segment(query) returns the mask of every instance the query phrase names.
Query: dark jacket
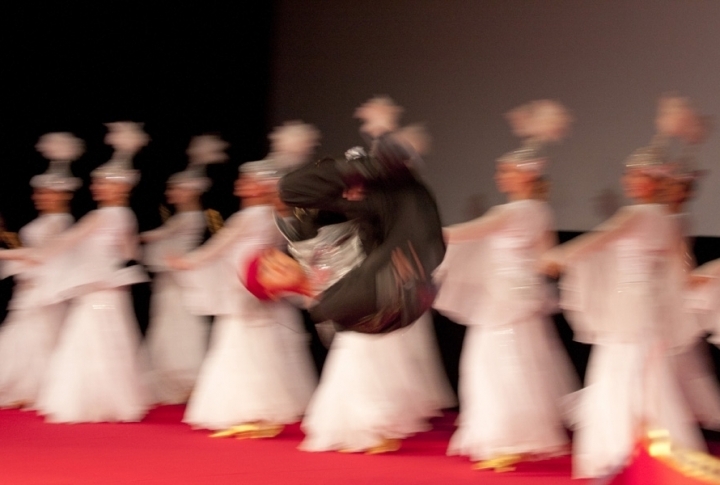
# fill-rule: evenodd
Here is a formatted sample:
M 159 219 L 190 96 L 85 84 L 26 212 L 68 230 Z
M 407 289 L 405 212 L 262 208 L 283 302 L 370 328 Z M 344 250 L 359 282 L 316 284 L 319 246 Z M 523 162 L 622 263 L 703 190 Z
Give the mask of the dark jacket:
M 435 199 L 427 188 L 406 165 L 408 154 L 389 139 L 381 139 L 376 145 L 372 156 L 353 161 L 330 159 L 308 164 L 285 176 L 280 182 L 280 197 L 287 206 L 303 209 L 311 222 L 305 221 L 308 238 L 325 221 L 339 222 L 339 217 L 358 220 L 363 245 L 368 257 L 360 265 L 323 293 L 318 304 L 309 311 L 315 322 L 331 320 L 342 328 L 367 333 L 388 332 L 411 324 L 430 308 L 436 293 L 431 274 L 442 260 L 445 252 L 441 223 Z M 362 183 L 367 190 L 363 201 L 350 201 L 342 197 L 344 190 L 354 183 Z

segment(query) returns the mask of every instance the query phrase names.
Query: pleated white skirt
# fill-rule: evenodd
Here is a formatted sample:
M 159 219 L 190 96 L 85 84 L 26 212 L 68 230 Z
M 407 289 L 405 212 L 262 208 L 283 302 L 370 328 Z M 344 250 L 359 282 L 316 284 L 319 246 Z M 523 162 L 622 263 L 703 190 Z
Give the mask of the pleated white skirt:
M 51 422 L 67 422 L 140 421 L 150 406 L 151 401 L 144 377 L 147 371 L 142 368 L 139 356 L 140 335 L 134 314 L 129 291 L 125 288 L 93 292 L 79 297 L 72 302 L 56 350 L 51 359 L 47 374 L 41 387 L 36 408 Z

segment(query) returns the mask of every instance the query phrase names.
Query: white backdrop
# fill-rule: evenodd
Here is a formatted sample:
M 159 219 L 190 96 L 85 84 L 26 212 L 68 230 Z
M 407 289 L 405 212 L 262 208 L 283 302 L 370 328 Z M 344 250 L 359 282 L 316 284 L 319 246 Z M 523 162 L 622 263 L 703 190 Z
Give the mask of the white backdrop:
M 502 200 L 492 181 L 495 157 L 517 146 L 502 115 L 509 109 L 535 98 L 555 98 L 569 106 L 577 120 L 566 143 L 553 149 L 549 175 L 552 185 L 551 201 L 561 230 L 587 230 L 605 218 L 602 201 L 619 201 L 622 160 L 636 148 L 647 143 L 652 135 L 656 98 L 665 91 L 674 90 L 691 97 L 705 114 L 720 115 L 720 0 L 282 0 L 278 6 L 275 39 L 272 123 L 298 118 L 317 125 L 324 134 L 320 153 L 337 155 L 361 141 L 357 134 L 357 122 L 350 117 L 355 106 L 374 94 L 388 94 L 406 108 L 405 122 L 425 122 L 434 139 L 432 154 L 427 157 L 424 176 L 436 193 L 445 224 L 463 221 Z M 693 209 L 696 235 L 720 235 L 720 128 L 702 148 L 698 163 L 712 172 L 703 182 Z

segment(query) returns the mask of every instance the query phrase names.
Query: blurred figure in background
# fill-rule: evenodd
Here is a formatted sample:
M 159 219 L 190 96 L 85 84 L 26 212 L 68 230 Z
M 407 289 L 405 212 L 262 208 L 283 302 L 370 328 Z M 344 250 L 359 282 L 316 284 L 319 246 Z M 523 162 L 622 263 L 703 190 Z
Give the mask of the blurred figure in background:
M 665 184 L 665 201 L 670 212 L 669 216 L 677 235 L 678 242 L 671 260 L 672 280 L 672 295 L 675 299 L 671 309 L 675 322 L 671 327 L 678 333 L 672 346 L 675 367 L 682 392 L 698 422 L 706 429 L 720 430 L 720 389 L 705 336 L 706 330 L 697 320 L 698 316 L 689 311 L 685 303 L 687 282 L 690 272 L 696 265 L 693 253 L 692 225 L 688 206 L 694 195 L 698 181 L 704 172 L 694 167 L 697 148 L 705 141 L 709 132 L 709 124 L 706 118 L 698 114 L 687 99 L 676 96 L 666 96 L 664 100 L 665 110 L 677 111 L 683 118 L 676 130 L 684 149 L 680 157 L 671 162 L 671 170 Z
M 67 301 L 43 305 L 42 292 L 48 290 L 47 285 L 55 282 L 58 271 L 63 271 L 56 258 L 41 265 L 33 265 L 20 261 L 12 261 L 12 256 L 23 252 L 1 251 L 0 258 L 9 260 L 2 263 L 3 277 L 14 275 L 16 283 L 12 299 L 8 306 L 9 314 L 0 330 L 0 407 L 20 407 L 33 408 L 67 310 Z M 84 142 L 69 133 L 50 133 L 42 136 L 36 147 L 50 162 L 47 172 L 32 177 L 30 184 L 33 188 L 33 200 L 39 216 L 21 229 L 19 235 L 23 246 L 29 248 L 42 248 L 73 224 L 74 220 L 70 212 L 70 203 L 74 191 L 80 187 L 81 180 L 72 176 L 68 165 L 81 156 L 84 150 Z
M 132 168 L 132 157 L 150 141 L 140 124 L 129 122 L 107 123 L 106 143 L 115 148 L 111 160 L 94 170 L 90 189 L 98 207 L 42 249 L 28 253 L 31 260 L 47 261 L 63 256 L 68 266 L 56 275 L 51 301 L 71 300 L 71 305 L 35 408 L 51 422 L 139 421 L 144 416 L 152 401 L 144 379 L 145 373 L 139 357 L 140 336 L 130 293 L 130 285 L 147 281 L 147 275 L 136 262 L 139 252 L 136 218 L 128 206 L 130 193 L 139 180 L 139 173 Z
M 516 135 L 525 140 L 522 147 L 498 159 L 495 179 L 499 190 L 507 196 L 509 202 L 495 207 L 478 219 L 443 229 L 450 250 L 457 244 L 473 244 L 473 252 L 465 251 L 463 258 L 447 259 L 436 274 L 441 286 L 435 308 L 468 327 L 461 356 L 459 389 L 460 409 L 457 429 L 450 442 L 447 454 L 469 456 L 479 469 L 505 470 L 524 459 L 549 457 L 568 452 L 569 439 L 563 426 L 561 400 L 578 388 L 571 364 L 564 352 L 548 314 L 552 292 L 536 266 L 542 254 L 557 243 L 552 213 L 544 198 L 542 175 L 546 162 L 538 150 L 545 144 L 559 141 L 566 135 L 571 119 L 564 107 L 555 101 L 534 101 L 512 111 L 508 115 Z
M 670 311 L 673 284 L 670 262 L 679 240 L 664 204 L 659 203 L 668 169 L 664 146 L 667 139 L 675 136 L 679 116 L 661 103 L 656 122 L 658 133 L 649 146 L 638 149 L 626 161 L 622 181 L 625 195 L 635 203 L 625 207 L 598 228 L 550 251 L 544 258 L 543 267 L 551 276 L 564 269 L 568 273 L 561 282 L 562 297 L 561 304 L 574 330 L 576 340 L 593 345 L 584 389 L 578 393 L 574 419 L 573 474 L 578 478 L 607 476 L 628 463 L 637 440 L 645 433 L 657 428 L 667 431 L 676 447 L 691 450 L 705 450 L 703 440 L 679 389 L 667 350 L 677 344 L 676 322 Z
M 193 388 L 206 351 L 209 327 L 205 317 L 192 314 L 187 307 L 177 273 L 168 267 L 165 260 L 168 256 L 185 254 L 197 247 L 202 241 L 207 225 L 200 197 L 212 183 L 205 173 L 206 164 L 224 162 L 227 158 L 225 151 L 228 144 L 216 136 L 202 135 L 193 138 L 187 151 L 190 163 L 184 171 L 174 174 L 167 180 L 166 200 L 175 208 L 175 212 L 160 228 L 142 233 L 139 238 L 145 243 L 144 262 L 156 275 L 153 282 L 150 306 L 150 323 L 146 339 L 152 371 L 152 383 L 158 402 L 164 404 L 180 404 L 188 400 Z
M 222 431 L 212 436 L 232 436 L 256 438 L 273 437 L 280 433 L 285 425 L 296 422 L 302 417 L 316 383 L 305 335 L 299 312 L 284 302 L 262 301 L 254 296 L 241 283 L 237 268 L 248 268 L 262 251 L 276 247 L 281 237 L 275 224 L 274 203 L 279 168 L 270 160 L 241 164 L 234 195 L 241 198 L 242 208 L 203 246 L 185 255 L 168 257 L 168 267 L 184 271 L 182 282 L 190 308 L 194 313 L 216 315 L 209 348 L 183 419 L 193 427 Z

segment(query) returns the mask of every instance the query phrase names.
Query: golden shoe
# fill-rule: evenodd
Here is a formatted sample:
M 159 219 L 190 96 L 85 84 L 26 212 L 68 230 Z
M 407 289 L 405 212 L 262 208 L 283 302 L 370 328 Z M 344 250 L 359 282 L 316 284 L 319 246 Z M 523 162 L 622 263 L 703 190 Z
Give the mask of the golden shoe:
M 522 461 L 522 455 L 518 454 L 501 455 L 491 459 L 481 461 L 472 466 L 474 470 L 494 469 L 497 472 L 501 472 L 514 471 L 516 464 Z
M 254 432 L 258 429 L 258 425 L 255 423 L 245 423 L 240 425 L 234 426 L 225 430 L 219 431 L 212 434 L 209 437 L 213 438 L 238 437 L 248 435 Z
M 273 438 L 279 435 L 284 429 L 284 425 L 278 424 L 272 424 L 267 423 L 263 424 L 258 424 L 256 429 L 248 434 L 250 438 L 255 439 Z
M 375 446 L 368 449 L 365 453 L 371 455 L 397 451 L 400 449 L 402 440 L 398 439 L 384 439 L 381 443 Z

